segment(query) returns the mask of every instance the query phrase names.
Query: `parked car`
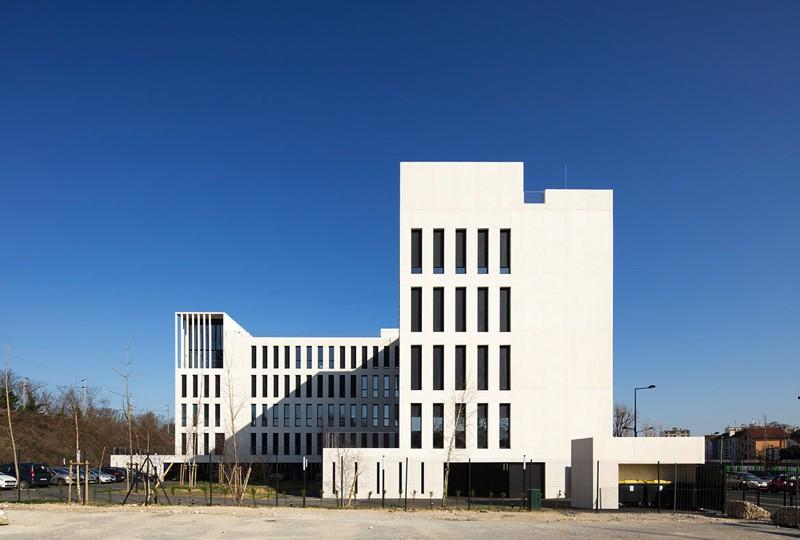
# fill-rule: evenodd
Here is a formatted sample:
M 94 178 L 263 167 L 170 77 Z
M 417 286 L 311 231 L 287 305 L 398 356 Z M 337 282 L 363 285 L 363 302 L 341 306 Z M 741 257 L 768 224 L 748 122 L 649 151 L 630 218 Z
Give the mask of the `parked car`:
M 110 474 L 114 477 L 115 481 L 122 481 L 126 480 L 127 472 L 125 468 L 117 467 L 102 467 L 100 470 L 104 473 Z
M 798 476 L 781 474 L 771 480 L 766 489 L 771 492 L 796 492 L 798 485 Z
M 17 483 L 16 479 L 12 476 L 5 474 L 0 473 L 0 489 L 12 489 L 17 487 Z
M 768 483 L 774 478 L 781 473 L 770 471 L 765 471 L 750 471 L 755 475 L 762 479 Z
M 51 477 L 51 484 L 61 486 L 70 484 L 74 482 L 77 477 L 75 472 L 73 471 L 72 475 L 70 476 L 68 468 L 60 467 L 50 467 Z
M 30 487 L 38 487 L 49 486 L 51 477 L 47 466 L 43 464 L 27 463 L 20 463 L 19 468 L 20 478 L 18 479 L 20 487 L 26 489 Z M 0 473 L 15 477 L 15 465 L 13 463 L 0 465 Z
M 90 469 L 90 473 L 94 474 L 98 478 L 100 483 L 113 483 L 115 480 L 114 476 L 111 474 L 103 472 L 101 470 L 94 468 L 96 469 Z
M 734 472 L 727 475 L 727 487 L 730 489 L 767 489 L 767 482 L 755 475 L 749 472 Z

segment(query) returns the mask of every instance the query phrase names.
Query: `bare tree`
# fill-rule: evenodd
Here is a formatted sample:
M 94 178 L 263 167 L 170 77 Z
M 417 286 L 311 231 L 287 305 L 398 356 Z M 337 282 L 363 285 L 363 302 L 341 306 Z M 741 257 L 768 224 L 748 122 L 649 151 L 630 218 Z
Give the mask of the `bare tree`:
M 620 437 L 631 436 L 633 433 L 633 423 L 634 425 L 633 415 L 629 407 L 623 404 L 618 403 L 614 405 L 613 414 L 613 437 Z
M 223 473 L 231 493 L 238 505 L 242 502 L 252 470 L 252 463 L 248 463 L 247 472 L 243 471 L 236 429 L 238 417 L 245 405 L 245 400 L 242 398 L 238 399 L 235 393 L 230 361 L 226 361 L 225 390 L 225 396 L 228 413 L 228 423 L 232 448 L 226 444 L 222 457 L 231 464 L 228 468 L 223 465 Z
M 121 369 L 112 368 L 118 375 L 124 379 L 123 413 L 127 422 L 128 434 L 128 452 L 129 456 L 128 469 L 126 476 L 126 489 L 130 490 L 130 478 L 133 467 L 133 439 L 132 432 L 133 410 L 131 401 L 131 397 L 129 389 L 129 380 L 131 376 L 131 371 L 132 361 L 129 356 L 129 346 L 125 345 L 124 350 L 125 353 L 124 358 L 121 362 Z
M 345 437 L 337 436 L 343 434 L 331 434 L 330 439 L 335 439 L 335 461 L 337 464 L 336 474 L 339 478 L 333 477 L 333 486 L 339 486 L 334 489 L 334 492 L 338 492 L 339 505 L 343 508 L 350 508 L 356 493 L 359 478 L 363 472 L 363 467 L 359 469 L 359 462 L 363 462 L 360 451 L 355 447 L 350 446 Z
M 8 426 L 9 433 L 12 446 L 16 478 L 17 480 L 17 502 L 21 500 L 19 466 L 15 440 L 12 422 L 11 411 L 9 372 L 10 346 L 7 346 L 6 353 L 6 364 L 4 376 L 5 397 Z
M 464 390 L 453 390 L 450 400 L 445 406 L 445 416 L 448 411 L 452 411 L 453 422 L 444 424 L 450 429 L 444 429 L 444 440 L 446 451 L 444 470 L 442 498 L 442 507 L 446 506 L 451 462 L 460 454 L 462 449 L 466 448 L 466 441 L 469 437 L 468 432 L 472 424 L 472 418 L 474 414 L 473 402 L 476 394 L 476 390 L 471 383 L 471 377 L 465 376 Z

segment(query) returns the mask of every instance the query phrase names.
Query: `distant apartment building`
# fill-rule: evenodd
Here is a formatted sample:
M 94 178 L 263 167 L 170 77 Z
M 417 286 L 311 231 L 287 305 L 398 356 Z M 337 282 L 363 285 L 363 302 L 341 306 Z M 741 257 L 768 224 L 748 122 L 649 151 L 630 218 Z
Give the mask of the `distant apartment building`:
M 383 329 L 376 337 L 286 338 L 253 336 L 224 312 L 178 312 L 175 316 L 175 460 L 210 465 L 235 451 L 245 463 L 274 464 L 283 474 L 296 475 L 305 456 L 321 482 L 326 497 L 341 489 L 345 451 L 357 470 L 356 498 L 414 492 L 439 497 L 445 488 L 443 471 L 449 467 L 448 493 L 519 494 L 524 487 L 542 489 L 545 497 L 571 496 L 574 506 L 616 508 L 617 484 L 629 468 L 639 478 L 657 463 L 702 463 L 704 439 L 688 437 L 688 430 L 671 430 L 665 437 L 611 438 L 613 309 L 613 198 L 610 190 L 552 190 L 529 194 L 524 192 L 522 163 L 402 163 L 400 170 L 399 293 L 399 329 Z M 607 491 L 599 503 L 595 495 L 601 483 Z
M 728 427 L 724 432 L 706 436 L 706 461 L 742 462 L 747 461 L 762 461 L 765 459 L 775 461 L 779 455 L 780 450 L 790 446 L 791 442 L 789 437 L 791 430 L 783 427 L 748 425 L 750 426 Z
M 662 437 L 690 437 L 690 429 L 673 427 L 670 429 L 664 430 L 660 433 Z

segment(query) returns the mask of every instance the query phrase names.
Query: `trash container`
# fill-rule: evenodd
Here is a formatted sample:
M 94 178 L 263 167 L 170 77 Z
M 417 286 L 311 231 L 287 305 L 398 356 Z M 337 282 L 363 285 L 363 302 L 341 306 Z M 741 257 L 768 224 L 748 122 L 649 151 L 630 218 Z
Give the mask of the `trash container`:
M 620 507 L 628 507 L 632 506 L 641 507 L 644 505 L 644 501 L 645 485 L 643 481 L 639 480 L 626 480 L 619 482 L 619 503 Z
M 542 508 L 542 504 L 541 489 L 528 489 L 528 496 L 529 510 L 538 510 Z
M 659 506 L 659 492 L 661 495 L 661 508 L 667 507 L 667 502 L 671 507 L 672 501 L 672 493 L 666 494 L 665 488 L 671 484 L 671 482 L 667 480 L 661 480 L 660 483 L 656 480 L 650 480 L 646 482 L 645 493 L 645 506 L 652 508 L 655 508 Z

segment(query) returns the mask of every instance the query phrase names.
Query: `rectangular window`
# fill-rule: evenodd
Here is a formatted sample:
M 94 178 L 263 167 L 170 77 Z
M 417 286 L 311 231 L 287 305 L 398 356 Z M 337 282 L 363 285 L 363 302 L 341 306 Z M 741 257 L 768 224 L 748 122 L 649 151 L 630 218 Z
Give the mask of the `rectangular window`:
M 288 398 L 289 397 L 291 396 L 291 391 L 290 376 L 288 375 L 284 375 L 284 397 Z
M 267 427 L 269 422 L 267 421 L 269 420 L 268 413 L 268 404 L 262 404 L 261 417 L 261 426 L 263 427 Z
M 349 394 L 351 398 L 355 398 L 357 395 L 357 376 L 355 375 L 351 375 L 350 378 L 350 392 Z
M 362 346 L 362 355 L 361 368 L 363 369 L 367 369 L 368 365 L 368 347 L 366 346 Z
M 273 345 L 273 368 L 278 370 L 279 366 L 279 346 L 275 345 L 274 347 Z
M 388 375 L 384 375 L 383 378 L 383 397 L 386 398 L 390 397 L 390 393 L 391 389 L 390 384 L 390 376 Z
M 466 229 L 457 229 L 455 236 L 456 251 L 455 256 L 455 268 L 456 274 L 466 274 L 466 254 L 467 248 L 466 233 Z
M 306 368 L 308 369 L 312 369 L 313 363 L 313 348 L 310 346 L 306 346 L 306 354 L 305 352 L 306 360 Z
M 361 404 L 361 427 L 367 427 L 368 425 L 368 405 L 366 404 Z
M 422 229 L 411 229 L 411 273 L 416 274 L 422 273 Z
M 477 349 L 477 390 L 488 390 L 488 346 L 484 345 L 479 345 Z
M 277 456 L 280 452 L 279 451 L 279 437 L 278 433 L 273 433 L 272 442 L 272 444 L 273 454 Z
M 279 396 L 279 376 L 277 375 L 273 375 L 273 397 L 278 398 Z
M 274 427 L 278 427 L 280 425 L 279 412 L 279 407 L 277 404 L 272 406 L 272 413 L 273 421 L 272 423 Z
M 318 374 L 317 373 L 314 377 L 316 386 L 316 395 L 319 399 L 323 397 L 323 391 L 324 375 Z
M 181 454 L 186 456 L 187 452 L 187 438 L 186 433 L 181 433 Z
M 373 346 L 372 367 L 374 369 L 378 369 L 379 367 L 379 349 L 377 346 Z
M 411 348 L 411 377 L 410 386 L 411 390 L 422 390 L 422 350 L 420 345 L 413 345 Z
M 214 404 L 215 419 L 214 421 L 215 427 L 220 427 L 221 421 L 221 414 L 220 410 L 221 410 L 220 404 Z
M 433 403 L 432 428 L 432 436 L 433 448 L 437 448 L 440 449 L 444 447 L 444 405 L 441 403 Z
M 335 425 L 335 405 L 333 404 L 328 404 L 328 427 L 334 427 Z
M 268 397 L 268 385 L 269 387 L 268 380 L 268 375 L 262 375 L 262 397 Z
M 357 406 L 354 404 L 350 404 L 350 427 L 356 427 L 357 425 Z
M 361 397 L 363 398 L 367 398 L 368 396 L 368 376 L 366 375 L 361 375 Z
M 344 404 L 339 404 L 339 427 L 344 427 L 345 425 L 346 411 L 346 405 Z
M 290 427 L 291 418 L 291 414 L 290 405 L 288 404 L 284 404 L 284 410 L 283 412 L 284 416 L 283 421 L 284 419 L 284 427 Z
M 340 346 L 339 351 L 339 365 L 340 369 L 346 369 L 346 349 L 344 346 Z
M 221 380 L 220 375 L 215 375 L 215 397 L 220 398 L 221 396 Z
M 251 375 L 251 397 L 257 397 L 257 376 L 255 375 Z
M 395 374 L 394 379 L 394 396 L 395 398 L 399 398 L 399 376 Z
M 398 427 L 399 425 L 399 404 L 395 404 L 394 407 L 394 427 Z
M 306 404 L 305 408 L 306 410 L 306 427 L 312 427 L 313 425 L 313 408 L 312 404 Z
M 182 428 L 187 426 L 187 405 L 185 404 L 181 404 L 181 424 Z
M 295 346 L 295 368 L 297 369 L 301 369 L 302 365 L 302 347 L 300 346 Z
M 455 448 L 461 449 L 466 448 L 466 408 L 464 403 L 456 403 L 454 409 L 455 433 Z
M 184 375 L 181 375 L 181 397 L 186 399 L 187 395 L 187 377 L 184 373 Z
M 268 453 L 268 434 L 263 432 L 261 434 L 261 455 L 267 455 Z
M 323 350 L 323 346 L 318 346 L 317 349 L 318 365 L 318 369 L 323 369 L 324 367 Z
M 328 375 L 328 397 L 332 399 L 335 395 L 335 390 L 334 386 L 335 384 L 335 380 L 334 375 Z
M 328 349 L 328 359 L 329 369 L 333 370 L 334 368 L 335 370 L 335 349 L 333 346 L 329 346 Z
M 466 287 L 457 287 L 455 290 L 455 332 L 466 332 Z
M 255 427 L 257 424 L 257 408 L 256 404 L 251 404 L 251 421 L 250 423 L 251 427 Z
M 455 390 L 462 391 L 466 389 L 466 347 L 463 345 L 459 345 L 455 347 Z
M 310 455 L 313 454 L 312 441 L 312 434 L 310 433 L 306 433 L 306 453 Z
M 433 234 L 433 274 L 440 274 L 444 273 L 444 229 L 434 229 Z
M 256 448 L 256 444 L 257 438 L 256 433 L 251 433 L 250 436 L 250 455 L 256 455 L 257 451 Z
M 394 365 L 395 369 L 399 369 L 400 365 L 400 350 L 399 345 L 394 345 L 394 359 L 395 361 Z
M 499 332 L 510 332 L 510 287 L 502 287 L 500 290 L 500 325 Z
M 479 229 L 477 237 L 478 241 L 478 260 L 477 269 L 479 274 L 487 274 L 489 265 L 488 260 L 488 252 L 489 248 L 488 243 L 489 238 L 488 229 Z
M 433 360 L 432 364 L 433 368 L 433 390 L 444 390 L 444 347 L 441 345 L 435 345 L 433 348 Z
M 386 346 L 382 348 L 383 360 L 383 367 L 386 368 L 390 368 L 390 350 L 391 350 L 389 346 Z
M 198 375 L 193 375 L 192 378 L 192 384 L 193 390 L 192 397 L 197 398 L 198 396 Z
M 484 403 L 477 405 L 477 448 L 484 449 L 488 448 L 488 405 Z
M 294 410 L 295 414 L 295 418 L 294 425 L 296 427 L 301 427 L 302 425 L 302 408 L 300 404 L 295 404 Z
M 384 427 L 388 427 L 390 426 L 391 418 L 390 408 L 389 404 L 384 404 L 383 407 L 383 425 Z
M 283 442 L 283 454 L 285 455 L 289 455 L 290 453 L 290 437 L 289 433 L 284 433 Z
M 268 346 L 263 346 L 262 349 L 262 368 L 267 370 L 268 366 Z M 266 452 L 266 446 L 263 448 L 265 448 L 264 452 Z
M 511 232 L 510 229 L 500 229 L 500 274 L 510 274 L 510 236 Z
M 257 367 L 257 347 L 255 346 L 251 346 L 251 369 L 256 369 Z
M 346 394 L 346 390 L 345 386 L 346 380 L 345 375 L 341 374 L 340 376 L 339 374 L 339 390 L 338 394 L 339 398 L 344 398 Z
M 284 368 L 289 370 L 290 366 L 290 346 L 286 345 L 288 346 L 284 346 Z
M 379 380 L 378 375 L 373 375 L 372 378 L 372 397 L 374 398 L 378 398 L 379 396 Z
M 499 390 L 510 390 L 510 379 L 511 375 L 510 370 L 510 346 L 505 345 L 500 347 L 499 352 Z
M 351 355 L 350 368 L 352 369 L 356 369 L 357 365 L 357 347 L 355 346 L 351 346 Z
M 425 493 L 425 473 L 424 462 L 420 462 L 420 493 L 423 494 Z
M 296 374 L 295 379 L 295 385 L 294 394 L 296 398 L 298 398 L 302 397 L 302 393 L 301 376 Z
M 511 448 L 510 441 L 510 404 L 499 404 L 499 448 Z
M 378 404 L 373 404 L 372 407 L 372 426 L 374 427 L 378 427 L 380 418 L 378 417 L 380 416 L 379 412 L 379 408 Z
M 477 291 L 478 310 L 477 315 L 477 332 L 488 332 L 488 288 L 484 287 L 480 287 Z
M 435 287 L 433 290 L 433 332 L 444 332 L 444 288 L 440 287 Z
M 316 407 L 317 413 L 317 427 L 323 427 L 324 425 L 324 419 L 323 404 L 318 403 Z
M 422 289 L 419 287 L 413 287 L 411 290 L 411 332 L 422 332 Z
M 306 378 L 306 397 L 310 399 L 313 395 L 313 376 L 311 375 L 307 375 Z
M 411 403 L 411 448 L 417 449 L 422 448 L 422 405 L 418 403 Z
M 300 455 L 301 453 L 301 434 L 299 433 L 295 433 L 294 440 L 294 454 L 296 455 Z

